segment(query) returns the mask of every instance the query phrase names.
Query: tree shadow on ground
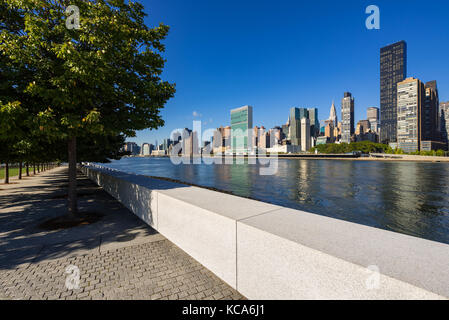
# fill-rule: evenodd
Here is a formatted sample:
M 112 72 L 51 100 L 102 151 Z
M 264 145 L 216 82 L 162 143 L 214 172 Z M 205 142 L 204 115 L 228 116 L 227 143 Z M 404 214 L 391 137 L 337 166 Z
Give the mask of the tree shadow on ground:
M 147 225 L 111 196 L 80 172 L 77 177 L 79 198 L 78 202 L 80 212 L 97 212 L 103 215 L 102 219 L 95 223 L 64 229 L 49 231 L 39 228 L 40 224 L 49 219 L 67 214 L 67 168 L 62 168 L 39 179 L 35 186 L 20 186 L 0 191 L 0 269 L 12 269 L 28 263 L 37 263 L 45 260 L 98 251 L 102 241 L 115 242 L 122 242 L 131 241 L 137 237 L 143 237 L 158 234 L 155 230 Z M 177 185 L 166 185 L 167 189 Z

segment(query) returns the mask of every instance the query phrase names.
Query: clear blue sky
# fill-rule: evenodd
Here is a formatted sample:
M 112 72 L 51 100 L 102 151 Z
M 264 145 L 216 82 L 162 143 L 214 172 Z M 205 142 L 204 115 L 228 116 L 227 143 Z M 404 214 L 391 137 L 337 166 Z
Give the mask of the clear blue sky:
M 253 125 L 263 125 L 268 128 L 286 123 L 290 107 L 318 107 L 320 120 L 328 118 L 331 103 L 334 99 L 340 120 L 340 101 L 345 91 L 350 91 L 355 98 L 355 121 L 366 118 L 366 109 L 370 106 L 379 106 L 379 51 L 381 47 L 403 39 L 408 43 L 408 76 L 414 76 L 423 81 L 437 80 L 441 102 L 449 99 L 449 1 L 395 0 L 310 1 L 220 0 L 143 0 L 148 16 L 146 22 L 150 27 L 162 22 L 172 27 L 165 42 L 166 48 L 165 57 L 167 61 L 163 79 L 176 83 L 177 92 L 161 112 L 166 126 L 157 130 L 145 130 L 137 133 L 137 137 L 128 139 L 137 143 L 161 141 L 175 128 L 192 127 L 192 120 L 199 119 L 206 123 L 204 128 L 217 127 L 230 124 L 230 108 L 251 104 L 254 108 Z M 375 3 L 380 9 L 380 30 L 367 30 L 365 26 L 365 7 Z

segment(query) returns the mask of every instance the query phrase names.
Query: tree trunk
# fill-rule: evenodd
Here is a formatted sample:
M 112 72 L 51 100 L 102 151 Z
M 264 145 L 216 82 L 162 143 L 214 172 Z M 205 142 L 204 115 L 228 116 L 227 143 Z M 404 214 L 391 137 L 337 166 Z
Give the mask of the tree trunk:
M 26 166 L 26 176 L 30 176 L 29 171 L 29 164 L 27 161 Z
M 22 178 L 22 162 L 19 162 L 19 180 L 23 179 Z
M 69 138 L 68 145 L 68 153 L 69 173 L 68 196 L 68 205 L 69 215 L 74 216 L 78 213 L 77 202 L 77 184 L 76 175 L 77 171 L 76 164 L 77 166 L 76 157 L 76 136 L 72 136 L 74 137 Z
M 5 176 L 4 183 L 7 184 L 9 183 L 9 166 L 7 162 L 5 165 Z
M 33 163 L 33 175 L 36 175 L 36 165 L 37 164 Z

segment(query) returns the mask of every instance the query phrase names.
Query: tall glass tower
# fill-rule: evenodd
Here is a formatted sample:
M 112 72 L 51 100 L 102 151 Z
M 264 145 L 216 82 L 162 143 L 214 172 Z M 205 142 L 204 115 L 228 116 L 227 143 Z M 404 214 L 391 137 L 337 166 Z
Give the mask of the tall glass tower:
M 405 79 L 407 74 L 407 45 L 405 41 L 401 41 L 382 48 L 381 47 L 380 54 L 380 136 L 380 142 L 383 143 L 397 142 L 397 84 Z
M 253 110 L 251 106 L 244 106 L 239 108 L 231 110 L 231 148 L 233 153 L 246 154 L 252 150 L 250 150 L 251 142 L 249 135 L 251 135 L 250 130 L 252 130 L 253 122 Z
M 305 118 L 309 119 L 309 114 L 307 109 L 305 108 L 300 108 L 292 107 L 290 110 L 290 115 L 289 119 L 290 127 L 290 136 L 291 144 L 297 146 L 301 145 L 301 119 Z
M 317 137 L 319 134 L 320 126 L 318 118 L 318 109 L 316 108 L 309 108 L 307 109 L 310 122 L 310 131 L 311 137 Z

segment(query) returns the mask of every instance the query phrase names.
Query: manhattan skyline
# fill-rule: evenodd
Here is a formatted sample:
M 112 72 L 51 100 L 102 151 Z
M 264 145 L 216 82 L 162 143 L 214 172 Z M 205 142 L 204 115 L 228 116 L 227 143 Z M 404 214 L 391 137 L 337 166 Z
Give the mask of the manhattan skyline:
M 403 1 L 387 2 L 347 1 L 343 3 L 320 1 L 310 4 L 303 3 L 255 1 L 216 3 L 197 1 L 187 4 L 181 1 L 151 1 L 152 10 L 146 20 L 149 25 L 156 25 L 161 21 L 172 27 L 165 43 L 167 66 L 162 78 L 177 83 L 177 92 L 161 112 L 166 125 L 158 130 L 137 132 L 137 137 L 127 139 L 137 143 L 161 141 L 175 128 L 192 127 L 192 120 L 201 120 L 205 128 L 214 128 L 230 124 L 229 110 L 246 104 L 254 106 L 254 124 L 268 128 L 286 123 L 290 107 L 319 108 L 319 120 L 328 119 L 332 99 L 336 102 L 337 115 L 341 115 L 341 99 L 347 90 L 355 97 L 355 122 L 366 118 L 366 109 L 371 106 L 380 107 L 379 86 L 379 58 L 380 48 L 401 40 L 406 41 L 408 48 L 407 75 L 426 81 L 437 80 L 441 101 L 449 101 L 449 64 L 445 58 L 449 49 L 449 45 L 445 35 L 441 30 L 448 30 L 449 24 L 445 18 L 449 5 L 441 0 L 424 5 L 417 1 L 408 1 L 406 7 Z M 367 15 L 364 10 L 370 3 L 380 7 L 380 30 L 367 30 L 365 26 Z

